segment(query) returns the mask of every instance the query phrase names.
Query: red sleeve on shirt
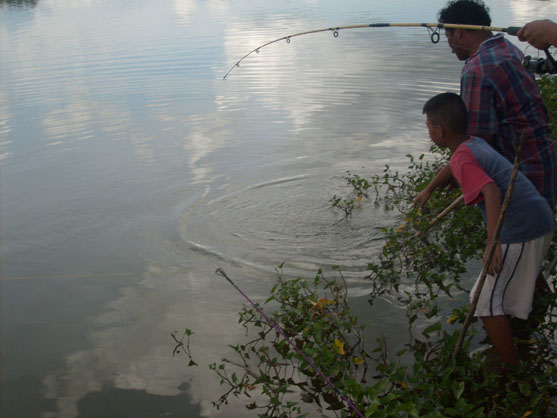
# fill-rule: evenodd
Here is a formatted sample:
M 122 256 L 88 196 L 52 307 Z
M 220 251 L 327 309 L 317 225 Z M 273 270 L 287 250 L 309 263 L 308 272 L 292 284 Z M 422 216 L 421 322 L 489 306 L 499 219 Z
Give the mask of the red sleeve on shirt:
M 486 184 L 494 182 L 485 172 L 476 159 L 474 155 L 466 145 L 462 144 L 454 153 L 450 161 L 451 168 L 453 176 L 460 184 L 466 205 L 470 205 L 478 203 L 483 200 L 483 196 L 480 191 Z

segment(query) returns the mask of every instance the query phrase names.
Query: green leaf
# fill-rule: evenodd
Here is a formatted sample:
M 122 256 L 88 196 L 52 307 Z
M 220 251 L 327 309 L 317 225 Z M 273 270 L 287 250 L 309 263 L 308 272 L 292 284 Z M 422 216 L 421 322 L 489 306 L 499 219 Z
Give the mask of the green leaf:
M 519 383 L 518 386 L 518 387 L 520 391 L 525 397 L 529 397 L 531 395 L 530 386 L 527 384 L 523 383 Z
M 465 386 L 465 384 L 466 383 L 462 382 L 453 381 L 452 387 L 453 393 L 455 397 L 457 400 L 461 398 L 463 391 L 464 393 Z
M 423 334 L 423 335 L 427 336 L 431 333 L 440 330 L 442 326 L 441 327 L 441 322 L 436 322 L 436 323 L 429 326 L 424 329 Z

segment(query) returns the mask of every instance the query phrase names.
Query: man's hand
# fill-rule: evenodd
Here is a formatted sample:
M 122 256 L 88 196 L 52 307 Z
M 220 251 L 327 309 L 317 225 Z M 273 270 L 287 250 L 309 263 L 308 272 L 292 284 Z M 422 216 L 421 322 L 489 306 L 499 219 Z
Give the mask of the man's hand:
M 557 46 L 557 23 L 547 19 L 542 20 L 537 20 L 524 25 L 518 32 L 518 38 L 522 41 L 526 41 L 536 48 L 543 50 L 547 49 L 552 45 Z

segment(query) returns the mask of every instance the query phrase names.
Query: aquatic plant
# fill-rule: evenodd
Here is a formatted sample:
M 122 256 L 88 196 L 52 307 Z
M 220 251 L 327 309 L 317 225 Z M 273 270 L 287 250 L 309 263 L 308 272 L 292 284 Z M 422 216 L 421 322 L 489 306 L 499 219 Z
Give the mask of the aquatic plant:
M 349 171 L 346 171 L 344 178 L 349 186 L 352 186 L 348 196 L 344 197 L 338 196 L 335 194 L 329 201 L 332 208 L 340 209 L 344 214 L 347 219 L 352 215 L 353 211 L 363 199 L 369 197 L 367 190 L 372 186 L 367 179 L 361 177 L 357 174 L 353 174 Z

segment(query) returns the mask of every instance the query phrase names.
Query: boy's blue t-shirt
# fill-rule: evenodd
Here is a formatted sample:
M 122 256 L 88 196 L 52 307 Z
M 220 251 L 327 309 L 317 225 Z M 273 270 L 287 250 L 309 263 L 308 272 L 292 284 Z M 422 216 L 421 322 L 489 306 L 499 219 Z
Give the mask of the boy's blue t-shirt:
M 513 167 L 508 160 L 496 151 L 482 138 L 472 136 L 468 140 L 461 144 L 453 154 L 450 162 L 452 173 L 461 186 L 466 205 L 477 204 L 485 217 L 485 205 L 481 191 L 482 187 L 492 181 L 501 189 L 502 202 L 507 190 Z M 513 243 L 529 241 L 547 234 L 554 229 L 554 217 L 553 212 L 546 200 L 542 197 L 528 178 L 519 172 L 516 178 L 512 195 L 505 216 L 500 236 L 501 243 Z

